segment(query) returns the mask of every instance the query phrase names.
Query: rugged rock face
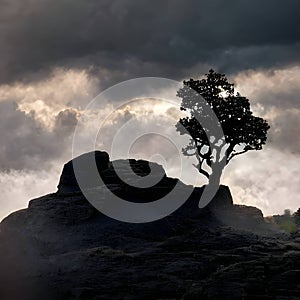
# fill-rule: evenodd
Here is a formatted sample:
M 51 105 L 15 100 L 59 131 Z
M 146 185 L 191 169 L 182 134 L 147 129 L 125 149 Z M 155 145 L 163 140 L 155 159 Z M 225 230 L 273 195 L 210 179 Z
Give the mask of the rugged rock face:
M 196 188 L 183 206 L 168 217 L 151 223 L 133 224 L 116 221 L 98 212 L 84 197 L 79 190 L 72 168 L 72 161 L 64 166 L 57 192 L 31 201 L 28 208 L 15 212 L 1 222 L 0 227 L 0 299 L 151 299 L 300 299 L 299 275 L 300 271 L 300 235 L 289 236 L 277 233 L 264 222 L 261 212 L 257 208 L 234 205 L 228 186 L 222 186 L 208 207 L 200 210 L 198 204 L 203 188 Z M 110 162 L 107 154 L 101 152 L 96 155 L 97 167 L 105 183 L 114 191 L 126 199 L 138 201 L 153 201 L 153 196 L 167 193 L 179 180 L 166 177 L 161 166 L 143 161 L 130 160 L 133 171 L 142 178 L 154 169 L 153 176 L 159 178 L 157 184 L 149 189 L 131 188 L 120 180 L 115 171 L 120 171 L 129 176 L 125 160 L 120 160 L 115 164 Z M 86 156 L 82 156 L 82 173 L 88 175 L 88 169 L 84 169 Z M 96 182 L 92 182 L 90 188 L 94 188 Z
M 75 158 L 74 161 L 70 161 L 64 165 L 62 173 L 60 179 L 58 187 L 58 192 L 71 192 L 80 191 L 74 172 L 73 168 L 73 164 L 76 164 L 78 167 L 78 175 L 85 177 L 89 177 L 89 163 L 93 160 L 95 160 L 98 171 L 100 172 L 108 168 L 109 160 L 109 156 L 106 152 L 98 151 L 86 153 Z M 97 185 L 93 177 L 90 178 L 90 187 Z

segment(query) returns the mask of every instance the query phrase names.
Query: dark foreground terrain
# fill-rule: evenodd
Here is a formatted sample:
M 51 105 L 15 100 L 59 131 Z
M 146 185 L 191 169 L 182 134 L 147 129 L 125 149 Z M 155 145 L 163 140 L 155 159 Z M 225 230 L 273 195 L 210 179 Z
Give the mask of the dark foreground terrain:
M 94 209 L 83 196 L 78 188 L 72 169 L 70 161 L 64 168 L 57 192 L 30 201 L 29 208 L 15 212 L 0 223 L 0 299 L 131 299 L 300 299 L 300 234 L 288 235 L 277 231 L 265 222 L 258 208 L 234 205 L 229 190 L 226 186 L 222 186 L 209 206 L 200 210 L 197 205 L 203 188 L 196 188 L 184 206 L 171 215 L 161 220 L 143 224 L 129 224 L 110 219 Z M 158 184 L 147 191 L 137 188 L 131 189 L 118 178 L 106 154 L 100 151 L 96 157 L 99 170 L 104 182 L 117 194 L 128 200 L 147 202 L 166 194 L 178 181 L 164 176 Z M 160 175 L 165 171 L 158 165 L 146 162 L 132 160 L 131 165 L 136 174 L 142 177 L 149 173 L 149 166 Z M 118 168 L 122 169 L 124 161 L 118 161 Z M 99 195 L 104 187 L 98 186 Z M 83 165 L 82 173 L 88 172 Z M 77 158 L 84 162 L 84 157 Z M 91 188 L 95 188 L 91 180 Z

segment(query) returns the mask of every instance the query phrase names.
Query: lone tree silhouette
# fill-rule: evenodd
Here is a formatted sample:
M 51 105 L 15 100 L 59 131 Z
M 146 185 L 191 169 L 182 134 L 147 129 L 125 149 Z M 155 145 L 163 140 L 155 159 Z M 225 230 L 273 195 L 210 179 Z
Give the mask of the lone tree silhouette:
M 214 172 L 213 163 L 217 161 L 222 163 L 222 169 L 229 163 L 233 157 L 244 153 L 250 150 L 261 150 L 267 139 L 267 132 L 269 128 L 267 121 L 259 117 L 253 116 L 248 99 L 235 92 L 234 88 L 234 84 L 228 82 L 224 74 L 220 74 L 211 69 L 204 79 L 200 80 L 195 80 L 191 79 L 183 82 L 183 87 L 177 92 L 177 96 L 182 98 L 181 106 L 181 110 L 186 111 L 187 116 L 180 119 L 176 125 L 177 130 L 181 135 L 188 134 L 191 136 L 190 142 L 186 147 L 182 149 L 184 155 L 189 156 L 194 156 L 198 159 L 198 164 L 194 165 L 199 171 L 211 181 L 212 178 L 220 177 L 222 170 L 215 176 Z M 208 105 L 213 111 L 219 123 L 215 125 L 223 129 L 224 137 L 216 137 L 212 131 L 205 124 L 205 120 L 212 119 L 212 117 L 203 106 Z M 205 101 L 203 105 L 203 97 Z

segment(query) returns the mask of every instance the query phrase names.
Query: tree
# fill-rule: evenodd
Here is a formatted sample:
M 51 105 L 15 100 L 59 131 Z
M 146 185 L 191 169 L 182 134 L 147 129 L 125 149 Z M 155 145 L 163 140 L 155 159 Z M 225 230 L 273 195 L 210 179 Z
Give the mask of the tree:
M 300 226 L 300 207 L 294 214 L 294 218 L 297 225 Z
M 183 82 L 183 87 L 178 90 L 177 94 L 182 100 L 180 109 L 186 112 L 187 116 L 180 119 L 176 126 L 177 130 L 182 135 L 188 133 L 191 137 L 189 144 L 182 150 L 184 155 L 189 156 L 194 156 L 198 159 L 198 164 L 194 166 L 198 169 L 200 173 L 207 177 L 210 181 L 214 174 L 213 164 L 216 162 L 222 163 L 222 169 L 230 162 L 232 158 L 251 150 L 261 150 L 267 139 L 267 132 L 269 128 L 267 121 L 259 117 L 253 116 L 248 99 L 235 92 L 234 88 L 234 84 L 228 82 L 224 74 L 220 74 L 211 69 L 204 79 L 200 80 L 191 79 Z M 218 136 L 206 125 L 208 121 L 213 119 L 206 106 L 213 111 L 219 122 L 215 125 L 223 130 L 224 135 Z M 205 101 L 203 105 L 203 97 Z

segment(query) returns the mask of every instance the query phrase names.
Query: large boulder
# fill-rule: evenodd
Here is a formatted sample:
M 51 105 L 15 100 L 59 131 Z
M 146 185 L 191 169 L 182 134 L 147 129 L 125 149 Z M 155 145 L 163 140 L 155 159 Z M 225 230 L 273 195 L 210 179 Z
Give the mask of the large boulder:
M 93 151 L 81 155 L 68 162 L 64 165 L 58 186 L 58 191 L 62 193 L 80 191 L 74 171 L 73 165 L 75 165 L 79 176 L 83 177 L 89 177 L 90 171 L 90 163 L 94 160 L 96 164 L 98 171 L 100 172 L 108 168 L 109 160 L 109 156 L 107 152 L 101 151 Z M 96 184 L 95 178 L 90 178 L 89 183 L 90 187 L 95 186 Z
M 212 210 L 224 210 L 222 209 L 232 208 L 233 204 L 233 200 L 229 187 L 224 185 L 220 185 L 219 188 L 216 193 L 212 200 L 208 205 Z
M 107 184 L 128 183 L 136 181 L 141 180 L 145 177 L 153 177 L 158 179 L 153 182 L 158 182 L 162 179 L 166 177 L 165 171 L 162 166 L 156 163 L 151 162 L 143 160 L 127 159 L 118 159 L 120 160 L 115 160 L 109 163 L 109 167 L 105 170 L 100 171 L 99 174 L 104 182 Z
M 91 152 L 86 153 L 75 158 L 64 165 L 58 186 L 58 193 L 78 192 L 81 190 L 78 184 L 78 179 L 79 177 L 84 184 L 84 188 L 90 189 L 98 187 L 104 184 L 107 185 L 120 185 L 129 187 L 131 184 L 139 186 L 138 183 L 144 179 L 142 178 L 147 176 L 147 181 L 152 182 L 151 186 L 160 183 L 169 187 L 171 182 L 167 180 L 165 172 L 162 166 L 156 163 L 143 160 L 127 159 L 121 159 L 110 162 L 109 160 L 109 156 L 106 152 L 98 151 Z M 96 172 L 91 172 L 91 166 L 96 163 Z M 76 166 L 76 173 L 75 175 L 74 168 Z
M 151 202 L 161 198 L 168 194 L 174 187 L 178 183 L 178 179 L 168 178 L 162 166 L 156 163 L 143 160 L 127 159 L 122 159 L 110 161 L 107 152 L 96 151 L 84 154 L 70 161 L 64 166 L 60 179 L 58 187 L 58 193 L 61 194 L 79 192 L 89 189 L 93 189 L 97 188 L 104 191 L 108 188 L 116 195 L 121 198 L 133 202 Z M 97 167 L 96 172 L 91 172 L 91 165 L 96 163 Z M 78 184 L 78 178 L 80 178 L 80 188 Z M 76 176 L 74 170 L 74 165 L 76 168 Z M 107 197 L 112 196 L 108 192 Z

